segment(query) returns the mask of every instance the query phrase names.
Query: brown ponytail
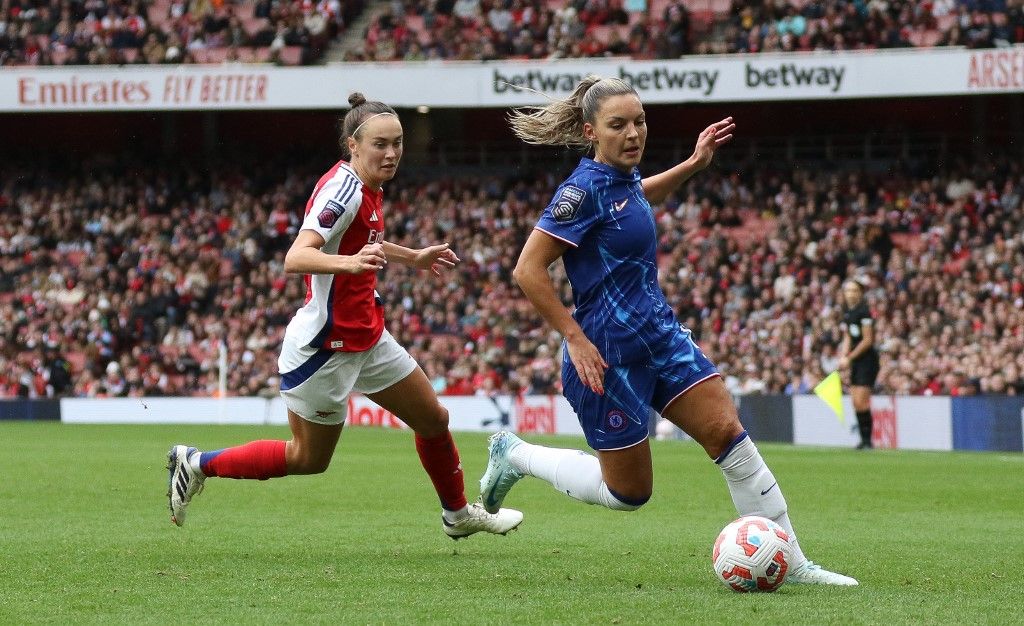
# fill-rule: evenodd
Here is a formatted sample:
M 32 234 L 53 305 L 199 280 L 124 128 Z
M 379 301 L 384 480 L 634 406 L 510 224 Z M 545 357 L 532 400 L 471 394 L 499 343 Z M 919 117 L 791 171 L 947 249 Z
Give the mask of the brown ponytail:
M 361 92 L 353 92 L 348 99 L 351 108 L 341 120 L 341 130 L 339 143 L 345 156 L 350 156 L 348 148 L 347 138 L 352 137 L 358 140 L 361 132 L 360 126 L 370 117 L 381 114 L 391 114 L 397 118 L 397 114 L 391 106 L 378 101 L 368 101 Z

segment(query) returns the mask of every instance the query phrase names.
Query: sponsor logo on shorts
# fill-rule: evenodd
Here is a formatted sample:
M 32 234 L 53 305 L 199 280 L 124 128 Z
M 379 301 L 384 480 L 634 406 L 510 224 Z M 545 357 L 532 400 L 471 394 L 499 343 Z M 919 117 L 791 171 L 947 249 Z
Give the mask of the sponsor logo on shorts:
M 333 349 L 338 349 L 343 348 L 344 344 L 344 342 L 340 340 L 335 340 L 337 341 L 332 341 L 330 344 L 330 348 Z
M 333 410 L 330 411 L 320 410 L 315 411 L 317 417 L 323 419 L 327 418 L 336 414 L 339 411 Z

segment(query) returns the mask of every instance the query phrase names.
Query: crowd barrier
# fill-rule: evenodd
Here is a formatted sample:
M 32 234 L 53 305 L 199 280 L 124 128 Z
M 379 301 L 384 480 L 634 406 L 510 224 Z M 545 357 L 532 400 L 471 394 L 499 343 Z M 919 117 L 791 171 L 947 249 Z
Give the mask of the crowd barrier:
M 0 399 L 0 420 L 61 420 L 60 401 L 55 399 Z
M 877 448 L 950 451 L 955 450 L 1002 451 L 1021 452 L 1024 448 L 1024 397 L 1006 396 L 948 397 L 902 396 L 875 396 L 870 399 L 874 421 L 873 441 Z M 148 398 L 0 400 L 0 420 L 58 420 L 68 424 L 256 424 L 283 425 L 287 423 L 286 409 L 281 398 Z M 751 395 L 738 398 L 740 419 L 755 440 L 822 446 L 852 447 L 859 441 L 851 398 L 843 397 L 844 415 L 840 418 L 814 395 Z M 571 407 L 562 396 L 441 396 L 440 401 L 449 410 L 451 429 L 458 431 L 492 432 L 504 428 L 527 434 L 582 435 L 582 431 Z M 407 428 L 401 421 L 363 396 L 352 395 L 347 406 L 347 424 L 388 428 Z

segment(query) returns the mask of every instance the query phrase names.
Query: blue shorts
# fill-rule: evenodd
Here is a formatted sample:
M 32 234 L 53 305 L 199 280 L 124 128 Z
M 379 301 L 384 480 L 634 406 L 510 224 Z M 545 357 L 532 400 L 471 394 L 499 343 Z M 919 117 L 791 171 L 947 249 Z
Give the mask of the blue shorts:
M 675 399 L 700 382 L 718 375 L 718 370 L 689 337 L 689 331 L 680 331 L 685 335 L 665 343 L 666 348 L 646 360 L 622 365 L 612 365 L 605 372 L 604 395 L 598 395 L 582 383 L 563 345 L 562 379 L 564 395 L 576 413 L 588 443 L 594 450 L 612 450 L 628 448 L 641 442 L 648 437 L 648 425 L 651 409 L 661 412 Z

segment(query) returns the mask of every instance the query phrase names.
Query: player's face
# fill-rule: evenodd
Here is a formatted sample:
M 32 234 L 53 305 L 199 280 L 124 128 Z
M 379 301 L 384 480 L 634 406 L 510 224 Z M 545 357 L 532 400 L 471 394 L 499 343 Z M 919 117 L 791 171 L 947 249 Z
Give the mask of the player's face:
M 352 156 L 352 163 L 365 184 L 376 187 L 393 178 L 403 153 L 403 130 L 398 118 L 392 115 L 383 115 L 367 121 L 362 128 L 359 139 L 349 138 L 349 146 Z
M 627 172 L 640 163 L 648 132 L 644 110 L 638 97 L 632 93 L 608 97 L 602 103 L 595 117 L 594 123 L 584 123 L 584 136 L 593 142 L 595 147 L 595 161 L 607 164 Z
M 856 305 L 860 302 L 862 295 L 860 288 L 855 285 L 849 284 L 844 284 L 843 289 L 843 295 L 847 306 L 852 307 Z

